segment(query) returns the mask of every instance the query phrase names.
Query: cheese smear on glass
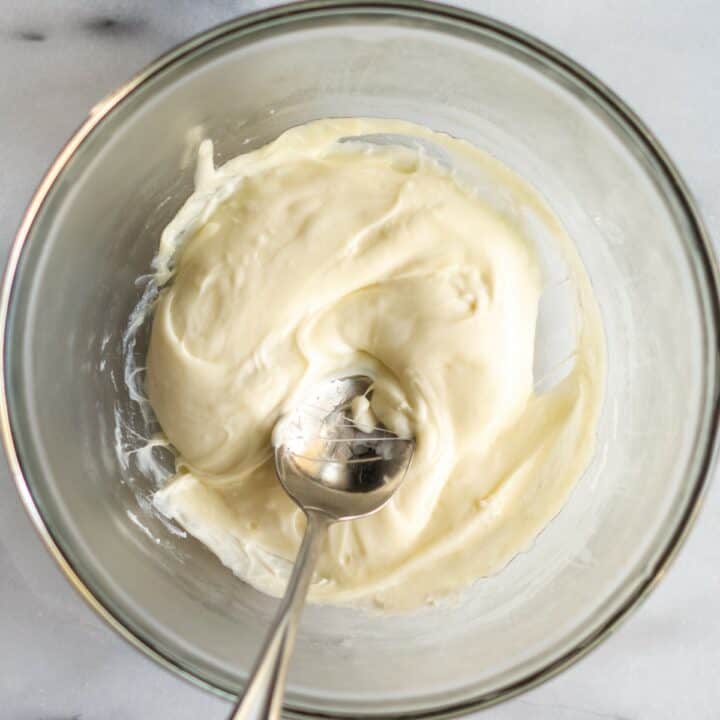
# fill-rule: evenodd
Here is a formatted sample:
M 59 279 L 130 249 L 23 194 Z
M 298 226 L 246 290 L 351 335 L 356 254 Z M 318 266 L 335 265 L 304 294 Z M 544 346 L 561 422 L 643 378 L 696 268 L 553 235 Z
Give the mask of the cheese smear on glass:
M 604 345 L 599 313 L 579 257 L 561 227 L 533 189 L 495 159 L 469 144 L 406 122 L 363 119 L 322 120 L 289 130 L 273 142 L 214 169 L 210 142 L 201 144 L 194 192 L 164 232 L 154 268 L 162 290 L 154 312 L 146 380 L 150 401 L 167 439 L 177 451 L 177 473 L 155 497 L 155 506 L 211 549 L 228 568 L 261 591 L 281 595 L 304 530 L 304 515 L 282 490 L 272 468 L 271 435 L 275 422 L 310 385 L 329 377 L 364 373 L 375 380 L 371 405 L 360 410 L 400 434 L 414 436 L 417 446 L 406 479 L 388 505 L 371 517 L 333 525 L 310 591 L 310 601 L 404 610 L 435 602 L 498 570 L 526 548 L 561 507 L 591 459 L 604 382 Z M 568 373 L 547 392 L 539 393 L 533 372 L 538 311 L 544 280 L 529 217 L 556 241 L 576 293 L 574 352 Z M 442 160 L 446 154 L 474 167 L 505 204 L 501 209 Z

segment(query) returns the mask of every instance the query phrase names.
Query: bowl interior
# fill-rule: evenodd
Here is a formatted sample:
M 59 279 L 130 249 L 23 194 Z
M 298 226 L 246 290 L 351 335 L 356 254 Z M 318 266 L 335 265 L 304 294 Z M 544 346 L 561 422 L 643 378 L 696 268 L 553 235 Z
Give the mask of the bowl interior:
M 717 391 L 714 360 L 716 299 L 693 218 L 661 161 L 621 113 L 569 67 L 492 23 L 463 21 L 445 12 L 376 9 L 299 11 L 235 23 L 164 63 L 99 122 L 64 167 L 33 223 L 15 278 L 6 333 L 6 384 L 13 437 L 29 488 L 49 531 L 87 587 L 134 636 L 197 679 L 227 692 L 238 692 L 278 603 L 236 580 L 208 551 L 147 511 L 154 484 L 138 455 L 119 461 L 117 415 L 141 428 L 144 421 L 124 382 L 125 354 L 134 353 L 141 365 L 147 338 L 141 331 L 133 347 L 123 346 L 123 332 L 140 297 L 161 230 L 191 191 L 194 152 L 201 137 L 214 139 L 217 164 L 268 141 L 293 125 L 328 116 L 375 116 L 410 120 L 468 140 L 502 160 L 538 188 L 575 241 L 592 282 L 605 327 L 608 358 L 607 390 L 595 459 L 562 511 L 531 547 L 497 575 L 477 583 L 460 604 L 400 617 L 371 616 L 349 610 L 311 606 L 304 617 L 290 674 L 287 703 L 296 710 L 346 715 L 439 712 L 489 700 L 554 668 L 593 639 L 651 580 L 684 524 L 700 486 L 712 434 Z

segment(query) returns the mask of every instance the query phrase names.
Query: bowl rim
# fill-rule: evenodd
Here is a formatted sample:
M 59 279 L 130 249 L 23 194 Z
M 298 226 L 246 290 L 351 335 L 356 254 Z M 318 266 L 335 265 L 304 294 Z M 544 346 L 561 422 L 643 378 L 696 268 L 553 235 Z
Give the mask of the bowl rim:
M 135 648 L 181 677 L 224 698 L 233 698 L 229 692 L 192 673 L 154 646 L 151 639 L 137 635 L 95 596 L 63 551 L 46 524 L 25 476 L 15 443 L 7 396 L 9 379 L 6 375 L 7 322 L 18 264 L 36 218 L 54 184 L 79 147 L 97 126 L 132 93 L 158 74 L 202 47 L 239 31 L 259 28 L 276 19 L 310 17 L 319 12 L 346 11 L 375 12 L 398 17 L 410 12 L 436 20 L 447 20 L 495 34 L 539 55 L 548 63 L 571 76 L 614 112 L 624 126 L 651 156 L 668 182 L 695 238 L 701 272 L 708 291 L 708 319 L 716 337 L 720 329 L 720 278 L 710 238 L 689 190 L 669 156 L 652 133 L 632 110 L 599 79 L 561 52 L 513 26 L 473 11 L 426 0 L 300 0 L 238 16 L 193 36 L 161 55 L 117 89 L 92 107 L 88 116 L 60 151 L 46 172 L 25 211 L 9 252 L 0 292 L 0 433 L 12 476 L 24 507 L 40 537 L 67 579 L 91 608 L 112 628 Z M 584 656 L 615 630 L 655 587 L 680 548 L 697 516 L 718 454 L 718 426 L 720 419 L 720 398 L 718 378 L 714 377 L 713 393 L 709 408 L 707 441 L 699 456 L 699 469 L 685 508 L 677 526 L 648 574 L 618 608 L 597 628 L 560 656 L 525 676 L 489 693 L 434 709 L 388 715 L 352 716 L 374 718 L 408 716 L 420 718 L 448 718 L 462 716 L 515 696 L 548 680 Z M 298 718 L 331 718 L 348 716 L 285 706 L 282 715 Z M 718 350 L 712 350 L 717 365 Z

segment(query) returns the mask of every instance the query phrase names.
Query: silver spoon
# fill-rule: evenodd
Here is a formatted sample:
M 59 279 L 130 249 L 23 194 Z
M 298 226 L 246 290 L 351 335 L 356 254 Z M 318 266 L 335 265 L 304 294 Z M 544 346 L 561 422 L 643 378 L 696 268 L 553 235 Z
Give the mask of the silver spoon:
M 307 526 L 282 603 L 248 682 L 245 691 L 229 720 L 278 720 L 281 714 L 287 670 L 300 617 L 316 563 L 326 539 L 330 525 L 337 521 L 354 519 L 374 513 L 387 503 L 403 479 L 414 449 L 414 440 L 400 437 L 381 426 L 364 433 L 352 420 L 350 407 L 354 398 L 371 394 L 372 381 L 367 376 L 352 376 L 323 383 L 299 403 L 297 410 L 279 421 L 273 433 L 276 472 L 284 489 L 306 514 Z

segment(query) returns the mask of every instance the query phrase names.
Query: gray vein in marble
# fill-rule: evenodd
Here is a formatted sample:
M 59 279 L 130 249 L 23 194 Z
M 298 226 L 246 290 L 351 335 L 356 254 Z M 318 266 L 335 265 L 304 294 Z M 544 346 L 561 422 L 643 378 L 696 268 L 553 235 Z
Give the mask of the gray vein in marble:
M 140 17 L 126 17 L 124 18 L 100 15 L 89 19 L 82 23 L 82 27 L 88 32 L 112 38 L 118 38 L 129 36 L 137 35 L 144 31 L 148 21 Z
M 46 35 L 42 31 L 27 29 L 29 30 L 18 30 L 14 33 L 14 37 L 20 40 L 28 42 L 41 42 L 46 40 Z

